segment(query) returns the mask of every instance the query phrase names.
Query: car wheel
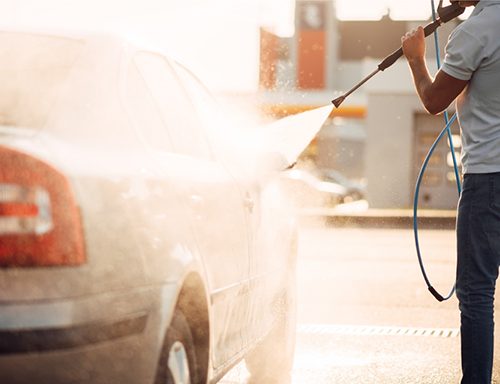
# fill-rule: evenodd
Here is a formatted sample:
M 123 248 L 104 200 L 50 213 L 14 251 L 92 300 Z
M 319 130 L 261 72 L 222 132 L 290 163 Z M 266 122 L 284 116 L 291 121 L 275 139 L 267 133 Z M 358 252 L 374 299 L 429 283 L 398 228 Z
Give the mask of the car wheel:
M 295 349 L 297 318 L 296 280 L 294 276 L 289 283 L 286 289 L 276 303 L 275 309 L 277 326 L 245 360 L 246 366 L 252 377 L 252 381 L 258 382 L 263 379 L 274 378 L 280 377 L 289 374 L 293 366 Z
M 178 309 L 174 313 L 170 327 L 168 328 L 158 367 L 155 384 L 196 384 L 197 382 L 195 347 L 189 325 L 184 315 Z

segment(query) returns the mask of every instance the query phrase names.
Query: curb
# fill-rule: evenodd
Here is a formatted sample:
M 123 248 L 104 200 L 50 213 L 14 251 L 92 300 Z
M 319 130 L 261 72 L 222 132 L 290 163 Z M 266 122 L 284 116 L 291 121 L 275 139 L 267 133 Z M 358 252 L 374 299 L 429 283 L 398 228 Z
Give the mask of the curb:
M 296 211 L 296 217 L 300 224 L 307 225 L 325 225 L 329 227 L 348 227 L 371 228 L 394 229 L 413 229 L 413 209 L 368 209 L 361 211 L 340 211 L 336 208 L 301 209 Z M 417 212 L 418 218 L 418 229 L 439 229 L 454 230 L 456 222 L 456 211 L 452 210 L 420 210 Z

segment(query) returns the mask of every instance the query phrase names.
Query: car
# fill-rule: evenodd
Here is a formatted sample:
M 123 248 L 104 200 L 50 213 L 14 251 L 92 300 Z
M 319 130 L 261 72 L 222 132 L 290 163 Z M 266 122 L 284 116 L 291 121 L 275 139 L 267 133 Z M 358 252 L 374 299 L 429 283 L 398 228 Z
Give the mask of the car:
M 290 166 L 320 128 L 330 109 L 289 119 L 276 128 L 256 129 L 250 135 L 264 145 L 249 150 L 248 143 L 224 139 L 223 119 L 212 95 L 186 67 L 157 48 L 130 36 L 94 31 L 22 27 L 0 29 L 0 247 L 0 383 L 114 383 L 181 384 L 215 383 L 243 358 L 251 375 L 260 383 L 267 377 L 287 373 L 293 365 L 296 321 L 296 286 L 297 228 L 270 182 L 276 173 Z M 288 150 L 275 134 L 286 127 L 296 129 L 297 134 Z M 253 154 L 237 162 L 237 153 Z
M 337 183 L 322 181 L 307 171 L 299 169 L 289 169 L 278 174 L 278 185 L 286 199 L 288 205 L 295 208 L 328 207 L 334 207 L 339 204 L 343 203 L 347 195 L 347 189 L 343 186 Z
M 323 181 L 331 182 L 340 184 L 347 189 L 347 193 L 345 198 L 345 202 L 351 202 L 359 200 L 364 200 L 366 195 L 366 187 L 367 183 L 366 179 L 362 178 L 358 180 L 354 179 L 350 179 L 344 175 L 340 172 L 336 170 L 328 168 L 318 168 L 311 171 L 311 173 L 319 179 Z

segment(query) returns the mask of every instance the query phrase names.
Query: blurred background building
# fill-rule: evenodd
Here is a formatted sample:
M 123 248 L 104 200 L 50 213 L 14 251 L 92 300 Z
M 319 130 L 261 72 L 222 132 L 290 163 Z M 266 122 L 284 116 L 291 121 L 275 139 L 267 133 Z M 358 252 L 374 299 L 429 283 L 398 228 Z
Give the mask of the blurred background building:
M 382 59 L 400 46 L 400 38 L 407 30 L 429 21 L 401 20 L 402 13 L 412 19 L 430 13 L 428 0 L 405 2 L 398 0 L 87 0 L 1 0 L 0 5 L 0 24 L 21 24 L 119 30 L 139 38 L 145 38 L 186 64 L 222 99 L 241 106 L 252 117 L 255 105 L 270 119 L 330 104 L 331 100 L 348 90 L 375 69 Z M 339 109 L 334 110 L 324 127 L 303 156 L 304 160 L 317 167 L 335 169 L 348 177 L 368 180 L 367 198 L 371 207 L 408 207 L 412 206 L 415 181 L 424 157 L 433 141 L 444 126 L 443 116 L 429 117 L 422 108 L 414 90 L 412 80 L 405 59 L 400 59 L 394 66 L 376 76 L 347 99 Z M 430 162 L 420 196 L 422 206 L 433 208 L 455 208 L 457 199 L 454 174 L 450 164 L 450 149 L 443 140 Z M 341 10 L 349 11 L 351 15 L 376 16 L 378 20 L 339 20 L 337 15 Z M 458 20 L 439 28 L 441 50 L 445 46 L 448 34 L 457 26 Z M 436 71 L 433 39 L 428 38 L 428 56 L 431 74 Z M 394 9 L 381 18 L 384 5 Z M 452 128 L 458 134 L 457 125 Z M 392 14 L 399 17 L 393 21 Z
M 348 98 L 339 108 L 335 109 L 317 137 L 303 155 L 303 160 L 314 167 L 335 169 L 348 177 L 368 180 L 367 198 L 371 208 L 393 208 L 410 207 L 413 203 L 415 181 L 428 150 L 445 125 L 443 116 L 429 116 L 422 107 L 415 91 L 406 61 L 403 57 L 394 66 L 379 74 Z M 331 100 L 344 93 L 376 69 L 379 62 L 400 47 L 401 36 L 418 25 L 425 25 L 428 21 L 393 21 L 389 12 L 378 21 L 342 21 L 337 19 L 334 0 L 313 1 L 297 0 L 295 10 L 295 34 L 290 37 L 280 37 L 270 28 L 262 27 L 260 33 L 259 102 L 264 112 L 275 117 L 281 117 L 329 104 Z M 429 162 L 420 194 L 421 207 L 436 209 L 455 209 L 457 200 L 457 191 L 450 147 L 443 139 Z M 449 34 L 461 21 L 457 20 L 439 28 L 441 55 Z M 427 55 L 431 72 L 436 72 L 437 68 L 434 44 L 429 37 Z M 453 125 L 455 150 L 459 159 L 458 124 Z

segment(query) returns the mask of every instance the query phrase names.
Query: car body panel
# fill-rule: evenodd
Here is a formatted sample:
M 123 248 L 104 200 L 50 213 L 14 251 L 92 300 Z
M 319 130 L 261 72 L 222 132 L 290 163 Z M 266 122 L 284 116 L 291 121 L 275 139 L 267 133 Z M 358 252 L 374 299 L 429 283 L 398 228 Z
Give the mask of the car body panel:
M 112 377 L 125 382 L 153 382 L 156 363 L 156 356 L 161 347 L 162 334 L 157 333 L 167 322 L 167 312 L 158 312 L 158 308 L 167 307 L 175 298 L 175 285 L 171 284 L 125 293 L 111 293 L 78 299 L 54 301 L 30 302 L 6 307 L 2 306 L 2 329 L 6 319 L 14 322 L 16 333 L 9 333 L 15 336 L 15 343 L 2 345 L 0 360 L 2 382 L 15 384 L 33 382 L 41 383 L 68 382 L 97 382 L 104 377 Z M 120 356 L 117 360 L 102 358 L 106 356 Z M 102 308 L 108 308 L 103 317 Z

